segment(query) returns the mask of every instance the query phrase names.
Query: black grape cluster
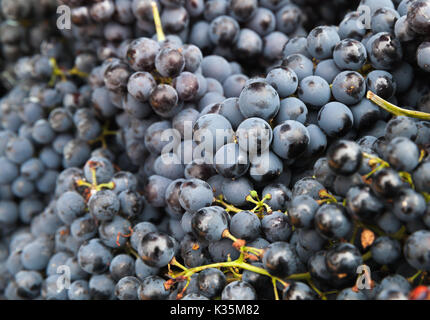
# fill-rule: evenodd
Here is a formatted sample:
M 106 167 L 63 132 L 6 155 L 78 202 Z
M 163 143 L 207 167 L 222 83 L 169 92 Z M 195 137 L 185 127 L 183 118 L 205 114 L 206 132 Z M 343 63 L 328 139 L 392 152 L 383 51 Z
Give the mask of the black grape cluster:
M 61 0 L 57 4 L 71 7 L 72 30 L 55 30 L 55 5 L 44 0 L 40 9 L 31 1 L 0 1 L 5 26 L 15 25 L 19 30 L 8 30 L 5 35 L 35 32 L 31 51 L 19 49 L 29 35 L 2 42 L 3 56 L 14 45 L 1 72 L 10 85 L 0 97 L 0 299 L 119 300 L 213 299 L 232 300 L 278 299 L 291 300 L 381 300 L 430 299 L 430 158 L 429 11 L 429 0 L 374 0 L 326 2 L 314 10 L 316 1 L 262 0 L 103 0 L 99 1 Z M 54 25 L 45 25 L 47 33 L 37 30 L 46 17 Z M 47 12 L 35 17 L 32 10 Z
M 55 23 L 55 18 L 56 0 L 45 0 L 41 1 L 31 0 L 6 0 L 1 2 L 0 7 L 0 66 L 2 70 L 0 77 L 0 93 L 3 95 L 15 85 L 15 81 L 13 73 L 13 68 L 10 63 L 15 61 L 20 57 L 32 54 L 39 51 L 41 43 L 46 41 L 56 34 Z

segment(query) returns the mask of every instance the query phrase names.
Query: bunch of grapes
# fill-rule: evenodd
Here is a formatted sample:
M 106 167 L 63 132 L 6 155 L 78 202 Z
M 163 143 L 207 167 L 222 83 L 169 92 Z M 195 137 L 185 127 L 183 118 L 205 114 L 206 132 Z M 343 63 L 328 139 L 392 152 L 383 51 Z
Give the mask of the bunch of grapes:
M 216 299 L 229 300 L 281 299 L 288 300 L 361 300 L 430 299 L 430 87 L 428 81 L 430 49 L 430 4 L 429 0 L 389 0 L 335 1 L 322 4 L 315 11 L 315 1 L 235 0 L 100 0 L 94 1 L 62 0 L 55 4 L 71 8 L 71 30 L 56 30 L 54 1 L 1 1 L 2 23 L 0 34 L 3 58 L 0 106 L 0 299 L 116 300 Z M 70 275 L 70 286 L 58 287 L 64 270 Z

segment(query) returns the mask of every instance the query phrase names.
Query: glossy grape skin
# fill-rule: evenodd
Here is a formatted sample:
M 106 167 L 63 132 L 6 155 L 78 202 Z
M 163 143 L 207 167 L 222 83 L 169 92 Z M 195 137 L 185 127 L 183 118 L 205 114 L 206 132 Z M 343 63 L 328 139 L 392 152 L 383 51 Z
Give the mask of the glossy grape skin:
M 336 300 L 367 300 L 367 298 L 366 294 L 361 291 L 356 292 L 352 289 L 350 288 L 346 288 L 338 293 Z
M 341 238 L 346 236 L 351 229 L 351 223 L 348 219 L 346 215 L 345 209 L 341 206 L 337 204 L 323 204 L 317 211 L 315 215 L 315 228 L 323 237 L 328 238 Z
M 18 137 L 14 137 L 9 140 L 6 146 L 5 153 L 6 157 L 11 161 L 17 164 L 21 164 L 32 157 L 34 150 L 33 144 L 27 139 Z
M 386 237 L 378 237 L 372 245 L 371 249 L 372 255 L 372 259 L 378 263 L 382 265 L 390 264 L 396 261 L 400 257 L 401 253 L 401 249 L 400 244 L 397 240 Z
M 309 143 L 310 139 L 309 133 L 306 128 L 300 122 L 292 120 L 288 120 L 275 127 L 273 131 L 273 138 L 272 147 L 274 152 L 279 156 L 284 159 L 293 159 L 299 156 L 306 151 L 306 148 Z
M 136 278 L 137 276 L 140 280 L 144 280 L 146 277 L 151 276 L 158 275 L 156 274 L 160 271 L 159 270 L 158 268 L 149 266 L 142 261 L 142 259 L 138 258 L 140 259 L 136 259 L 135 264 L 135 270 Z
M 384 168 L 377 171 L 374 175 L 372 181 L 372 189 L 377 193 L 385 197 L 392 197 L 397 195 L 400 191 L 404 184 L 399 176 L 396 171 L 390 168 Z
M 274 31 L 263 38 L 263 50 L 262 54 L 264 58 L 271 62 L 277 63 L 281 59 L 283 55 L 282 53 L 284 45 L 288 41 L 288 37 L 283 33 L 278 31 Z
M 371 27 L 374 34 L 381 32 L 388 32 L 393 33 L 394 29 L 394 26 L 396 22 L 400 17 L 399 13 L 395 10 L 391 8 L 379 8 L 374 12 L 372 16 Z
M 324 190 L 324 186 L 316 180 L 312 178 L 308 177 L 304 177 L 296 182 L 294 185 L 292 190 L 293 194 L 293 198 L 297 196 L 303 195 L 307 195 L 316 200 L 320 199 L 319 193 L 323 190 Z
M 398 219 L 405 222 L 414 220 L 424 215 L 426 208 L 424 197 L 419 193 L 409 188 L 404 188 L 406 189 L 401 190 L 393 202 L 393 207 L 392 211 Z
M 221 192 L 225 200 L 232 204 L 236 206 L 244 206 L 247 202 L 246 197 L 252 189 L 253 191 L 253 185 L 250 180 L 246 177 L 242 177 L 235 180 L 225 179 L 221 186 Z
M 190 300 L 194 301 L 195 300 L 211 300 L 206 297 L 200 294 L 196 293 L 190 293 L 192 294 L 188 294 L 184 296 L 181 300 Z
M 302 282 L 293 282 L 288 284 L 290 285 L 284 290 L 282 298 L 284 300 L 315 300 L 317 299 L 317 295 L 315 293 L 309 286 Z
M 254 117 L 258 117 L 262 118 L 267 121 L 273 118 L 278 113 L 280 105 L 280 101 L 279 96 L 275 89 L 267 83 L 261 82 L 254 82 L 243 89 L 239 97 L 239 107 L 242 114 L 247 118 Z
M 184 174 L 186 179 L 192 179 L 194 178 L 206 181 L 211 177 L 216 174 L 216 170 L 214 169 L 212 164 L 209 164 L 204 158 L 200 158 L 192 161 L 188 164 L 186 165 Z
M 207 247 L 210 257 L 213 262 L 223 262 L 228 260 L 229 258 L 233 260 L 238 259 L 240 254 L 239 253 L 233 246 L 233 244 L 232 240 L 228 239 L 225 238 L 218 241 L 210 242 L 208 247 Z
M 318 63 L 315 69 L 315 76 L 319 76 L 327 81 L 327 83 L 331 84 L 335 78 L 341 71 L 336 64 L 333 59 L 325 59 L 327 60 L 323 60 Z
M 83 270 L 91 274 L 100 274 L 108 270 L 111 261 L 113 257 L 109 249 L 103 245 L 99 239 L 93 239 L 88 242 L 84 243 L 79 249 L 77 256 L 78 257 L 79 265 Z
M 329 188 L 331 188 L 333 185 L 335 177 L 336 177 L 329 167 L 327 158 L 323 157 L 324 158 L 320 158 L 315 162 L 314 167 L 314 175 L 316 180 L 321 183 L 324 187 Z
M 284 213 L 280 211 L 276 211 L 271 214 L 264 217 L 261 222 L 261 227 L 266 239 L 271 242 L 284 241 L 288 241 L 291 235 L 291 227 L 288 222 L 288 217 Z
M 279 277 L 285 277 L 289 275 L 297 272 L 298 268 L 298 258 L 293 248 L 289 243 L 283 242 L 274 242 L 267 247 L 265 251 L 263 256 L 263 260 L 264 268 L 272 275 Z
M 109 190 L 102 190 L 91 196 L 88 205 L 90 213 L 100 221 L 107 221 L 112 219 L 119 211 L 120 207 L 120 203 L 118 198 L 116 194 Z
M 33 271 L 19 271 L 15 276 L 15 282 L 17 286 L 17 293 L 19 297 L 26 299 L 33 299 L 39 296 L 42 285 L 42 281 L 43 281 L 42 277 L 39 272 Z
M 15 202 L 9 201 L 1 201 L 0 204 L 0 221 L 5 225 L 14 225 L 17 221 L 19 217 L 18 214 L 18 208 Z
M 429 192 L 430 190 L 430 183 L 429 172 L 430 163 L 427 161 L 422 161 L 414 171 L 412 176 L 416 189 L 421 192 Z
M 350 106 L 350 109 L 353 115 L 354 121 L 354 128 L 358 130 L 366 129 L 371 127 L 380 119 L 381 115 L 380 110 L 377 106 L 367 99 L 363 99 L 357 104 Z
M 229 223 L 226 217 L 224 209 L 222 209 L 219 207 L 206 207 L 197 211 L 193 216 L 191 221 L 193 234 L 200 239 L 204 239 L 210 241 L 218 241 L 222 239 L 224 231 L 228 229 Z
M 221 83 L 223 83 L 227 77 L 231 75 L 231 68 L 226 59 L 219 56 L 211 55 L 203 58 L 201 63 L 202 73 L 205 77 L 213 78 L 217 80 Z
M 114 184 L 114 188 L 112 190 L 117 194 L 119 194 L 125 191 L 133 192 L 136 191 L 138 182 L 136 177 L 131 173 L 126 171 L 120 171 L 115 173 L 111 180 Z
M 361 186 L 355 186 L 349 189 L 346 196 L 346 207 L 348 212 L 353 216 L 365 221 L 368 220 L 372 220 L 384 210 L 384 204 L 376 197 L 368 186 L 363 185 Z
M 131 75 L 128 81 L 127 88 L 128 92 L 131 96 L 139 101 L 143 102 L 147 101 L 152 91 L 156 86 L 156 82 L 151 74 L 147 72 L 137 72 Z
M 165 204 L 165 192 L 168 186 L 171 182 L 173 181 L 169 179 L 161 176 L 155 175 L 150 176 L 147 184 L 144 189 L 144 194 L 145 198 L 152 206 L 157 207 L 163 207 Z
M 108 159 L 101 157 L 91 157 L 86 163 L 84 167 L 84 173 L 86 180 L 92 183 L 105 183 L 109 182 L 112 177 L 114 173 L 114 169 L 112 163 Z M 93 181 L 93 169 L 95 169 L 95 177 L 96 181 Z
M 361 165 L 362 161 L 362 152 L 358 144 L 354 142 L 346 140 L 339 140 L 332 144 L 329 148 L 327 154 L 328 163 L 331 170 L 338 174 L 343 175 L 350 175 L 358 171 Z
M 71 234 L 73 238 L 80 242 L 83 241 L 89 240 L 95 236 L 97 232 L 97 228 L 93 218 L 89 215 L 87 215 L 80 218 L 75 219 L 71 224 L 70 228 Z
M 107 246 L 111 248 L 124 247 L 127 240 L 127 238 L 122 236 L 121 235 L 126 235 L 130 233 L 131 225 L 129 221 L 119 216 L 115 216 L 111 221 L 105 221 L 101 223 L 98 229 L 99 236 L 103 243 Z M 120 235 L 119 239 L 118 238 L 118 234 Z
M 357 40 L 361 40 L 366 34 L 366 29 L 362 27 L 363 25 L 360 19 L 361 14 L 357 11 L 352 11 L 354 12 L 347 13 L 343 19 L 340 23 L 338 32 L 341 39 L 352 38 Z
M 246 152 L 239 148 L 238 144 L 234 143 L 230 143 L 223 146 L 219 149 L 215 155 L 214 160 L 214 165 L 217 172 L 227 178 L 238 178 L 243 175 L 247 172 L 250 165 L 247 154 Z
M 91 297 L 88 282 L 84 280 L 77 280 L 73 282 L 72 282 L 68 291 L 68 296 L 69 300 L 90 300 Z
M 369 41 L 367 45 L 370 60 L 374 68 L 386 70 L 391 69 L 393 64 L 397 62 L 402 58 L 403 54 L 402 48 L 400 42 L 390 34 L 384 32 L 380 32 L 372 37 Z
M 155 113 L 156 113 L 162 117 L 167 118 L 172 116 L 178 112 L 181 108 L 181 104 L 179 104 L 179 99 L 177 91 L 173 87 L 169 85 L 164 84 L 160 84 L 152 91 L 149 98 L 149 102 L 151 106 Z
M 424 42 L 418 47 L 417 52 L 417 62 L 420 68 L 427 72 L 430 72 L 430 61 L 429 57 L 430 49 L 430 43 L 428 42 Z
M 308 110 L 305 104 L 300 99 L 293 97 L 287 97 L 289 98 L 282 99 L 280 105 L 280 109 L 275 119 L 276 123 L 279 124 L 287 120 L 294 120 L 299 122 L 303 124 L 306 122 L 307 118 Z
M 223 83 L 223 87 L 224 95 L 228 98 L 234 98 L 239 96 L 241 91 L 243 89 L 248 78 L 246 75 L 240 74 L 233 74 L 228 77 L 227 77 Z
M 421 231 L 414 232 L 406 241 L 403 248 L 404 255 L 407 261 L 410 265 L 418 270 L 422 270 L 424 271 L 429 270 L 430 266 L 428 256 L 428 252 L 429 248 L 428 244 L 430 237 L 430 232 L 426 230 L 419 230 Z
M 314 67 L 312 62 L 309 58 L 304 55 L 300 53 L 295 53 L 283 58 L 281 66 L 283 67 L 287 67 L 294 71 L 295 72 L 297 76 L 299 81 L 300 81 L 306 77 L 309 76 L 313 75 L 313 69 Z
M 256 291 L 259 299 L 267 298 L 268 299 L 274 299 L 273 291 L 271 282 L 269 278 L 260 274 L 252 272 L 248 270 L 244 270 L 242 276 L 242 281 L 245 281 L 251 285 Z M 264 267 L 261 262 L 254 262 L 250 264 L 260 268 Z
M 289 55 L 298 53 L 303 55 L 307 57 L 308 58 L 312 58 L 308 51 L 307 50 L 306 45 L 307 47 L 307 39 L 304 37 L 294 37 L 289 39 L 287 43 L 284 45 L 282 53 L 284 59 L 285 58 L 289 56 Z
M 105 274 L 101 274 L 103 275 L 94 275 L 90 278 L 89 283 L 89 287 L 91 296 L 95 299 L 98 300 L 112 300 L 114 297 L 115 282 L 108 276 Z
M 83 197 L 77 193 L 72 191 L 70 191 L 65 193 L 61 196 L 57 202 L 56 209 L 57 209 L 57 213 L 62 221 L 67 224 L 71 224 L 75 219 L 79 217 L 85 213 L 85 201 Z
M 12 182 L 18 175 L 18 169 L 16 165 L 5 157 L 1 157 L 0 159 L 0 163 L 2 170 L 0 170 L 0 182 L 3 184 L 7 184 Z
M 220 114 L 224 116 L 224 117 L 228 119 L 232 126 L 232 128 L 236 130 L 239 125 L 244 121 L 244 118 L 240 111 L 239 104 L 239 100 L 236 96 L 231 98 L 225 99 L 224 101 L 220 103 Z M 224 82 L 224 86 L 225 85 L 227 81 L 230 77 Z
M 134 275 L 135 265 L 135 260 L 131 257 L 129 255 L 123 254 L 119 254 L 113 258 L 109 267 L 110 274 L 115 281 L 117 281 L 123 278 L 123 277 L 132 276 Z
M 364 78 L 358 73 L 354 71 L 345 71 L 338 74 L 333 81 L 332 92 L 334 97 L 337 101 L 348 105 L 355 104 L 361 101 L 365 95 L 366 89 L 366 84 Z
M 276 27 L 276 17 L 272 11 L 265 8 L 259 7 L 256 12 L 252 19 L 247 22 L 247 28 L 251 29 L 258 33 L 260 36 L 264 36 L 274 31 Z
M 181 251 L 180 255 L 184 262 L 185 266 L 192 268 L 193 267 L 197 267 L 201 265 L 204 265 L 208 263 L 208 259 L 207 248 L 199 241 L 190 236 L 190 237 L 185 236 L 181 243 Z
M 252 286 L 246 282 L 244 281 L 235 281 L 230 283 L 223 289 L 221 297 L 221 300 L 256 300 L 257 296 L 256 292 Z
M 421 1 L 416 1 L 411 4 L 408 10 L 407 14 L 407 18 L 410 23 L 411 29 L 417 33 L 422 34 L 427 34 L 430 30 L 430 24 L 428 20 L 428 16 L 430 11 L 430 7 L 428 2 L 424 0 L 419 0 Z
M 137 292 L 139 300 L 164 300 L 168 297 L 169 291 L 165 289 L 164 284 L 165 280 L 158 276 L 149 276 L 142 280 Z
M 322 60 L 328 58 L 332 55 L 335 45 L 341 40 L 335 28 L 324 26 L 313 29 L 309 34 L 307 38 L 307 49 L 311 55 L 315 58 Z
M 297 228 L 308 228 L 312 226 L 314 217 L 317 209 L 318 209 L 318 203 L 308 195 L 300 195 L 292 198 L 290 202 L 287 207 L 288 216 L 288 220 L 291 225 Z
M 374 300 L 408 300 L 407 296 L 411 289 L 411 286 L 407 280 L 403 276 L 399 275 L 391 275 L 393 276 L 388 276 L 383 279 L 377 289 L 374 296 Z
M 173 238 L 163 233 L 157 232 L 151 232 L 144 236 L 138 245 L 138 252 L 144 263 L 151 267 L 155 267 L 160 268 L 165 266 L 170 263 L 175 254 L 176 246 L 175 242 L 176 242 Z
M 363 262 L 360 252 L 354 245 L 347 243 L 343 243 L 336 245 L 329 249 L 325 258 L 327 269 L 330 273 L 337 277 L 346 275 L 343 280 L 346 282 L 354 281 L 357 269 Z
M 133 41 L 130 45 L 127 52 L 127 61 L 130 65 L 135 71 L 150 71 L 155 65 L 155 58 L 161 48 L 158 42 L 148 38 L 140 38 Z
M 343 70 L 358 70 L 363 67 L 367 59 L 367 53 L 365 48 L 363 44 L 357 40 L 351 39 L 344 39 L 337 44 L 334 49 L 333 54 L 333 60 L 337 67 Z
M 262 198 L 270 194 L 271 198 L 265 201 L 274 211 L 279 210 L 285 210 L 288 203 L 292 198 L 292 194 L 290 190 L 284 185 L 280 183 L 273 183 L 265 186 L 262 192 Z
M 379 70 L 376 70 L 371 72 L 367 75 L 366 82 L 368 89 L 384 99 L 389 99 L 395 95 L 397 86 L 395 81 L 392 75 L 388 72 Z
M 237 41 L 239 34 L 240 27 L 237 21 L 232 18 L 228 16 L 223 15 L 217 17 L 211 21 L 209 32 L 209 36 L 211 40 L 215 45 L 219 45 L 226 46 L 233 45 Z
M 410 22 L 411 21 L 408 21 L 406 14 L 398 19 L 397 20 L 394 25 L 394 34 L 398 40 L 399 39 L 402 42 L 413 40 L 416 36 L 416 33 L 411 29 Z
M 213 199 L 213 192 L 209 184 L 201 180 L 197 179 L 191 179 L 182 183 L 179 192 L 179 201 L 182 207 L 189 212 L 193 213 L 200 209 L 208 206 L 212 203 Z
M 305 103 L 316 107 L 320 107 L 324 105 L 329 102 L 331 95 L 329 84 L 322 78 L 318 76 L 308 76 L 300 81 L 300 84 L 298 88 L 298 95 L 300 99 Z
M 141 283 L 139 279 L 131 276 L 126 276 L 128 277 L 124 277 L 119 280 L 115 287 L 115 296 L 120 300 L 138 300 L 138 296 L 137 292 L 139 287 Z
M 260 154 L 268 149 L 273 138 L 273 133 L 271 128 L 269 124 L 264 120 L 260 118 L 256 117 L 252 117 L 245 120 L 241 122 L 236 131 L 236 135 L 240 149 L 248 153 L 251 157 L 254 155 Z
M 233 141 L 233 130 L 231 124 L 224 116 L 217 114 L 207 114 L 200 117 L 196 122 L 193 127 L 193 140 L 199 144 L 203 149 L 208 151 L 214 153 L 222 146 Z
M 293 4 L 288 4 L 284 6 L 276 13 L 277 29 L 278 30 L 286 34 L 290 34 L 296 30 L 300 24 L 302 19 L 302 12 L 299 7 Z
M 330 102 L 321 108 L 318 114 L 318 125 L 328 136 L 333 137 L 341 137 L 347 134 L 350 129 L 352 128 L 354 119 L 351 110 L 345 105 L 341 103 L 337 102 Z
M 241 211 L 233 216 L 230 225 L 230 231 L 235 237 L 249 241 L 255 240 L 260 234 L 260 230 L 261 224 L 259 218 L 253 213 L 249 211 Z
M 419 155 L 419 150 L 417 146 L 413 142 L 408 139 L 404 137 L 398 137 L 391 140 L 387 147 L 386 154 L 387 152 L 387 159 L 394 169 L 401 171 L 411 171 L 418 165 Z
M 210 299 L 210 298 L 214 298 L 222 293 L 222 291 L 226 284 L 226 279 L 224 275 L 220 270 L 214 268 L 210 268 L 200 272 L 198 276 L 198 286 L 201 294 L 205 296 Z
M 280 67 L 272 69 L 266 76 L 266 81 L 276 90 L 281 98 L 285 98 L 292 94 L 297 90 L 298 84 L 298 80 L 297 76 L 294 71 L 287 67 Z

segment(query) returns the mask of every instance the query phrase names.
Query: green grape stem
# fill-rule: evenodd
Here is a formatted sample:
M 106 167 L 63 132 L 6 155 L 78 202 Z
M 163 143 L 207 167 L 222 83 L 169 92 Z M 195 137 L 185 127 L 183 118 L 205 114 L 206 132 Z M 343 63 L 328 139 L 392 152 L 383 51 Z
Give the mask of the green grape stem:
M 390 113 L 397 116 L 404 116 L 421 119 L 424 120 L 430 120 L 430 114 L 428 113 L 417 111 L 405 109 L 399 107 L 385 100 L 377 95 L 371 91 L 367 91 L 367 98 L 380 107 Z

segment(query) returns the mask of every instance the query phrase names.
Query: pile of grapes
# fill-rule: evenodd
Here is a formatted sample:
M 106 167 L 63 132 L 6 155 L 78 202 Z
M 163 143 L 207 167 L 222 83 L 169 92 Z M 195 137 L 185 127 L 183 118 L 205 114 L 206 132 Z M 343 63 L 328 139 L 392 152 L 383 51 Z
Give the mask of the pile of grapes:
M 266 300 L 430 300 L 430 0 L 332 0 L 0 0 L 0 299 L 73 300 Z

